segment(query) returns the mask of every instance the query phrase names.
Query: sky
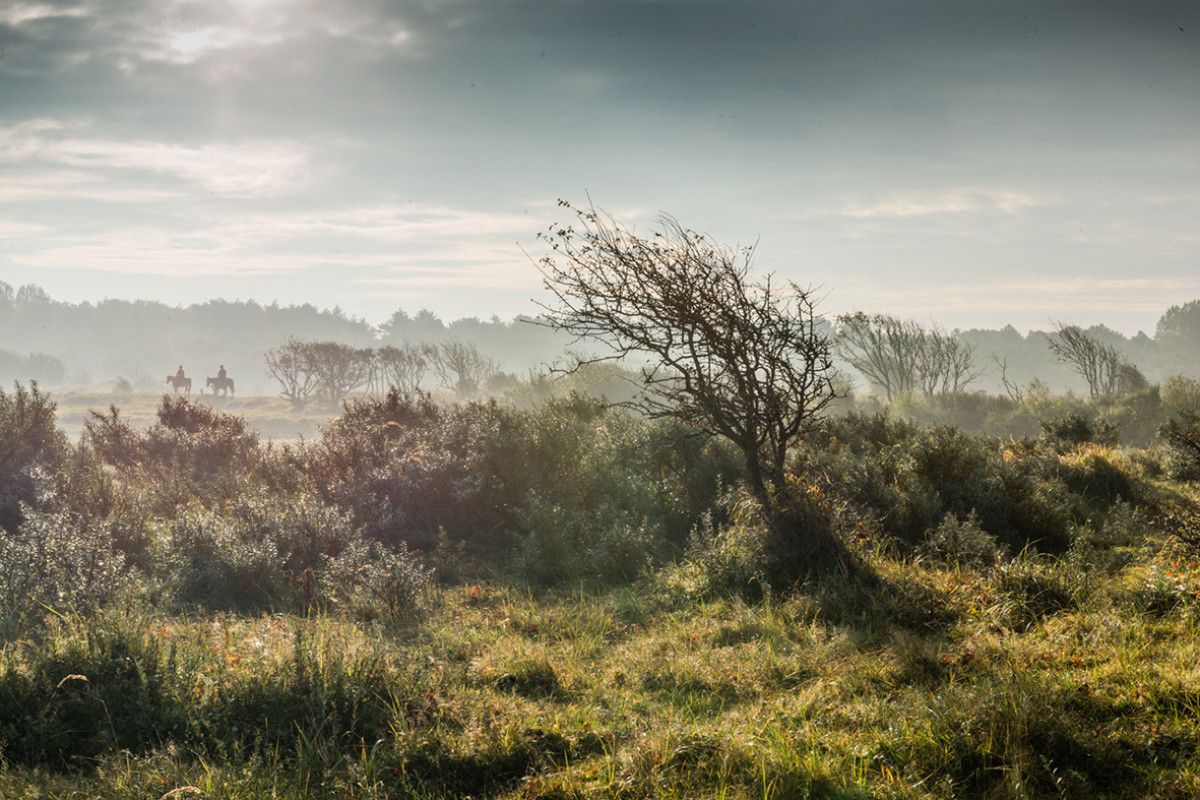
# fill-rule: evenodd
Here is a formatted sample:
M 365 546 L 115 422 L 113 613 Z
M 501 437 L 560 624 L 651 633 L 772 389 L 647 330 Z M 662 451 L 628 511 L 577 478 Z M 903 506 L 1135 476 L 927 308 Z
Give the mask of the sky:
M 756 245 L 755 269 L 813 288 L 826 315 L 864 309 L 954 328 L 1049 329 L 1055 321 L 1150 333 L 1165 309 L 1200 297 L 1200 2 L 1075 0 L 822 0 L 0 0 L 0 282 L 38 285 L 56 300 L 143 299 L 183 306 L 216 298 L 332 308 L 379 325 L 397 311 L 430 310 L 444 320 L 537 313 L 550 298 L 531 259 L 541 255 L 536 234 L 566 219 L 556 202 L 593 203 L 641 233 L 651 233 L 660 212 L 727 245 Z

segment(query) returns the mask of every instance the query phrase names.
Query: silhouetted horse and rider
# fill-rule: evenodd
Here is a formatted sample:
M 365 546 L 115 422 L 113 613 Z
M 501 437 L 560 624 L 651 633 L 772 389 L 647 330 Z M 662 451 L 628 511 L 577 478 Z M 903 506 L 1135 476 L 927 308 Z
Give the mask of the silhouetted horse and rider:
M 206 377 L 206 388 L 211 388 L 214 396 L 218 394 L 232 396 L 234 392 L 235 386 L 233 379 L 227 377 L 225 366 L 221 365 L 216 377 Z M 192 387 L 192 378 L 186 376 L 182 364 L 175 374 L 167 376 L 166 383 L 171 384 L 176 394 L 182 391 L 189 395 Z
M 219 393 L 223 395 L 234 395 L 234 383 L 233 379 L 227 377 L 225 367 L 221 364 L 217 376 L 213 377 L 207 377 L 206 382 L 206 387 L 212 388 L 214 396 Z
M 181 389 L 186 395 L 190 394 L 192 386 L 192 378 L 186 377 L 182 364 L 178 369 L 175 375 L 168 375 L 166 379 L 166 383 L 171 384 L 175 393 L 178 393 Z

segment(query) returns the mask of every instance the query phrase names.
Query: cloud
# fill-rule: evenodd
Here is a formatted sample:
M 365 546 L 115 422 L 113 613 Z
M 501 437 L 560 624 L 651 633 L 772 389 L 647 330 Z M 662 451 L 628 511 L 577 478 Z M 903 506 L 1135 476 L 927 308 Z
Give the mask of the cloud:
M 0 220 L 0 240 L 11 240 L 23 237 L 27 237 L 40 236 L 50 232 L 49 227 L 44 225 L 7 221 Z
M 66 17 L 85 17 L 88 12 L 83 7 L 63 7 L 52 3 L 32 2 L 16 2 L 0 9 L 0 25 L 17 26 L 49 18 Z
M 952 214 L 994 214 L 1013 215 L 1041 204 L 1027 193 L 1008 190 L 996 190 L 972 188 L 961 188 L 934 192 L 920 192 L 894 195 L 875 201 L 849 203 L 836 211 L 837 215 L 859 219 L 880 218 L 897 218 Z
M 136 198 L 146 199 L 145 190 L 135 182 L 151 176 L 174 178 L 183 183 L 181 189 L 228 197 L 268 197 L 294 191 L 305 185 L 313 176 L 311 148 L 289 140 L 247 140 L 189 145 L 149 140 L 120 141 L 88 135 L 86 124 L 40 119 L 0 128 L 0 164 L 8 168 L 33 165 L 51 168 L 48 174 L 21 187 L 0 188 L 0 198 L 20 199 L 19 191 L 27 192 L 27 196 L 44 196 L 44 191 L 37 183 L 43 179 L 65 196 L 95 198 L 96 184 L 101 181 L 108 186 L 112 199 L 119 200 L 126 189 L 113 189 L 110 173 L 117 170 L 136 183 L 129 187 Z
M 533 271 L 514 241 L 530 231 L 530 219 L 522 215 L 482 213 L 444 206 L 380 206 L 323 213 L 260 213 L 195 221 L 187 230 L 140 225 L 111 226 L 99 236 L 65 233 L 52 245 L 11 257 L 14 263 L 44 268 L 69 267 L 128 274 L 233 275 L 293 273 L 315 268 L 370 271 L 370 282 L 382 285 L 419 285 L 436 288 L 452 285 L 525 286 Z
M 55 201 L 61 209 L 64 203 L 73 200 L 112 205 L 149 204 L 178 199 L 180 192 L 144 186 L 117 185 L 92 172 L 56 169 L 28 171 L 19 174 L 12 170 L 0 184 L 0 203 L 21 204 L 42 201 Z M 61 220 L 59 225 L 43 225 L 44 230 L 50 232 L 60 228 Z

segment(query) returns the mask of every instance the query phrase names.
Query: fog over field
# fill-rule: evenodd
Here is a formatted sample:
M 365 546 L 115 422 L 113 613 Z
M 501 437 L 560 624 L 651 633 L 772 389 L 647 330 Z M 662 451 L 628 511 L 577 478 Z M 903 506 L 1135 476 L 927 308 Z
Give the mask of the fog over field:
M 1200 128 L 1200 2 L 1163 0 L 0 0 L 0 798 L 370 800 L 794 800 L 1039 800 L 1200 798 Z
M 664 0 L 585 3 L 539 0 L 443 3 L 291 0 L 135 0 L 18 0 L 0 5 L 0 279 L 14 287 L 37 285 L 59 302 L 95 304 L 108 298 L 185 307 L 215 299 L 331 309 L 380 326 L 397 310 L 428 310 L 444 321 L 535 313 L 543 289 L 525 251 L 537 256 L 537 233 L 562 218 L 555 199 L 591 200 L 645 231 L 661 210 L 725 243 L 758 244 L 758 267 L 821 289 L 828 313 L 867 310 L 959 328 L 1046 330 L 1053 320 L 1105 325 L 1128 337 L 1153 331 L 1165 309 L 1200 296 L 1196 219 L 1200 217 L 1200 7 L 1188 2 L 823 2 Z M 146 375 L 163 369 L 147 357 Z

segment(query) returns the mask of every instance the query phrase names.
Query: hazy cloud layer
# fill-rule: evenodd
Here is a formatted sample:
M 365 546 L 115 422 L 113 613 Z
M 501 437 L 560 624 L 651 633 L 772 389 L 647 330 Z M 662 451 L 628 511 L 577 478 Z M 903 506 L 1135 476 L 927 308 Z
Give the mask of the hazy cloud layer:
M 886 310 L 958 326 L 1045 327 L 1049 316 L 1148 331 L 1167 305 L 1200 297 L 1200 80 L 1200 7 L 1184 2 L 792 2 L 676 0 L 429 0 L 425 2 L 282 0 L 50 0 L 0 5 L 0 280 L 36 283 L 64 300 L 143 297 L 183 303 L 219 296 L 335 305 L 379 323 L 397 308 L 429 308 L 444 317 L 532 312 L 539 278 L 516 243 L 534 248 L 536 233 L 556 218 L 555 199 L 593 200 L 644 229 L 660 209 L 725 241 L 759 242 L 759 265 L 827 291 L 827 310 Z

